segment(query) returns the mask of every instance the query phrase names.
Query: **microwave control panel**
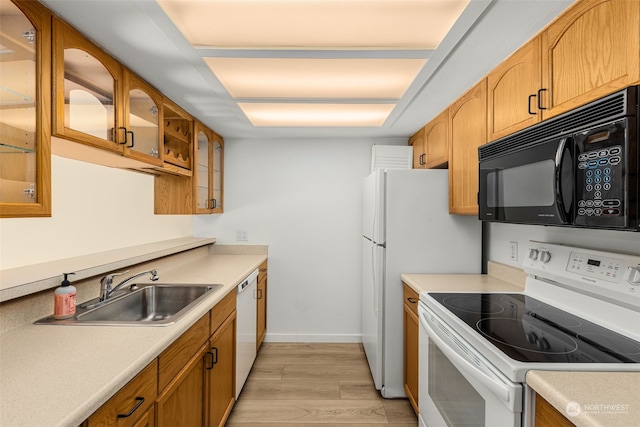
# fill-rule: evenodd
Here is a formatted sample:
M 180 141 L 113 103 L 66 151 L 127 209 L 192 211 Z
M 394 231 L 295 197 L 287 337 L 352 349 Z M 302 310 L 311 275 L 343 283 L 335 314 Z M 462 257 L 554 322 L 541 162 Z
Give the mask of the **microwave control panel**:
M 625 225 L 625 194 L 624 173 L 625 155 L 624 142 L 625 122 L 618 122 L 613 124 L 585 132 L 576 136 L 578 152 L 576 156 L 576 200 L 577 206 L 575 224 L 580 225 L 603 225 L 615 227 Z

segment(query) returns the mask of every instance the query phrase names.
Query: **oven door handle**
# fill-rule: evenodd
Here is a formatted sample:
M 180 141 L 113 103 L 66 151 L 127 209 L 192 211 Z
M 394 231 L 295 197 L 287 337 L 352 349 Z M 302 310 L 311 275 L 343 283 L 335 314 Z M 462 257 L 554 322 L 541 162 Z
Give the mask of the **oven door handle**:
M 483 385 L 490 389 L 494 394 L 503 400 L 503 402 L 513 404 L 511 397 L 511 393 L 508 386 L 497 378 L 488 375 L 480 370 L 460 354 L 450 347 L 435 331 L 428 322 L 425 316 L 425 312 L 420 311 L 420 321 L 422 325 L 426 330 L 429 336 L 439 348 L 457 368 L 462 370 L 473 377 L 481 381 Z

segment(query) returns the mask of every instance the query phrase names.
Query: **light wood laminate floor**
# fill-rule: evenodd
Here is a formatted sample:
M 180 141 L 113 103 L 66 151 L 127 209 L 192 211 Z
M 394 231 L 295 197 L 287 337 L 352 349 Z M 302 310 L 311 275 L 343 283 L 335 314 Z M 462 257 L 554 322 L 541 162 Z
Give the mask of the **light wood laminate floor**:
M 226 427 L 309 427 L 360 427 L 382 425 L 400 427 L 417 427 L 417 418 L 407 399 L 383 399 L 375 389 L 363 349 L 361 344 L 263 343 L 251 372 L 228 420 Z

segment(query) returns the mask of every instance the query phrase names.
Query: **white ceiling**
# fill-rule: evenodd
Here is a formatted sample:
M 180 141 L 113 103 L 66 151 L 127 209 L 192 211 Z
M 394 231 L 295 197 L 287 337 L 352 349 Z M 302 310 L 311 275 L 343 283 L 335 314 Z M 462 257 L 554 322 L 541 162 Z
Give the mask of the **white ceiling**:
M 373 32 L 367 39 L 371 44 L 347 49 L 349 32 L 337 30 L 350 28 L 342 19 L 357 13 L 357 7 L 371 9 L 366 1 L 355 2 L 356 8 L 336 17 L 335 39 L 332 49 L 302 50 L 284 31 L 270 45 L 280 47 L 266 52 L 257 40 L 235 38 L 231 41 L 241 48 L 231 49 L 208 45 L 194 48 L 155 0 L 41 0 L 52 10 L 207 125 L 227 139 L 245 137 L 276 138 L 370 137 L 375 138 L 408 137 L 453 101 L 571 4 L 573 0 L 472 0 L 436 49 L 427 48 L 423 40 L 420 45 L 409 45 L 407 41 L 394 40 L 396 49 L 376 49 L 384 32 Z M 248 58 L 343 59 L 402 59 L 407 61 L 407 70 L 416 76 L 400 97 L 394 96 L 392 105 L 379 99 L 380 109 L 393 108 L 383 124 L 358 127 L 310 127 L 304 122 L 298 127 L 254 126 L 244 113 L 234 96 L 230 95 L 207 64 L 206 57 L 213 57 L 222 62 L 227 58 L 244 60 Z M 228 17 L 222 22 L 215 16 L 205 17 L 200 25 L 207 26 L 220 37 L 232 34 L 228 29 L 241 22 L 259 26 L 262 16 L 245 2 L 227 1 L 228 5 L 240 19 L 233 23 Z M 361 93 L 356 93 L 345 103 L 356 104 L 363 98 Z M 408 27 L 428 23 L 427 17 L 408 22 Z M 165 8 L 182 3 L 178 0 L 163 1 Z M 414 0 L 413 3 L 433 2 L 436 0 Z M 276 3 L 297 4 L 290 0 L 282 0 Z M 309 19 L 304 25 L 311 26 L 317 20 Z M 334 3 L 338 0 L 327 0 L 319 3 Z M 264 96 L 273 101 L 272 93 Z M 316 99 L 316 94 L 310 93 L 309 98 Z

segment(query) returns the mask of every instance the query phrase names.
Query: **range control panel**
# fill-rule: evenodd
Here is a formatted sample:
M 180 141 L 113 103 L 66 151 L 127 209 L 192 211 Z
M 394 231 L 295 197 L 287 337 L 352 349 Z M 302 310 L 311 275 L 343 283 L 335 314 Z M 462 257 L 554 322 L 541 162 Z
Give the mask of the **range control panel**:
M 620 259 L 603 257 L 581 252 L 571 252 L 567 269 L 567 271 L 585 276 L 617 283 L 624 274 L 626 265 L 624 261 Z
M 636 255 L 614 253 L 535 241 L 529 241 L 528 255 L 523 262 L 523 267 L 526 273 L 564 287 L 568 287 L 635 305 L 640 309 L 640 256 Z

